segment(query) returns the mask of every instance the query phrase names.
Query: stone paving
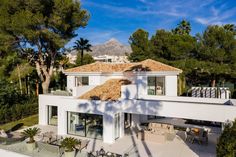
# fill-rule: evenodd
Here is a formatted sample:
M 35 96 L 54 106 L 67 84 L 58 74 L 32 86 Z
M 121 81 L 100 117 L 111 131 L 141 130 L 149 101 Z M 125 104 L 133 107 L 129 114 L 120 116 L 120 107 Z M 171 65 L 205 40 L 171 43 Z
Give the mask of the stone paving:
M 215 153 L 216 139 L 218 138 L 219 134 L 211 133 L 209 136 L 209 145 L 200 145 L 196 143 L 192 144 L 184 141 L 184 131 L 177 131 L 177 137 L 172 141 L 168 141 L 162 144 L 160 144 L 149 142 L 145 142 L 138 139 L 136 137 L 134 130 L 132 130 L 122 138 L 116 140 L 115 144 L 106 144 L 102 142 L 102 140 L 89 139 L 90 141 L 87 149 L 84 149 L 82 153 L 78 153 L 76 157 L 81 157 L 86 156 L 86 152 L 94 151 L 94 152 L 103 148 L 107 151 L 113 152 L 119 154 L 129 153 L 130 157 L 168 157 L 172 156 L 177 157 L 214 157 Z M 39 154 L 37 151 L 31 152 L 27 152 L 24 141 L 23 142 L 12 145 L 5 146 L 0 144 L 0 148 L 17 152 L 20 152 L 26 155 L 37 157 L 54 157 L 59 156 L 42 150 Z M 57 133 L 57 128 L 50 126 L 36 126 L 41 128 L 42 132 L 52 131 Z M 87 139 L 89 138 L 77 137 L 76 138 L 83 139 Z M 0 154 L 2 154 L 2 150 L 0 150 Z M 24 157 L 23 155 L 18 157 Z M 11 157 L 8 154 L 7 156 Z

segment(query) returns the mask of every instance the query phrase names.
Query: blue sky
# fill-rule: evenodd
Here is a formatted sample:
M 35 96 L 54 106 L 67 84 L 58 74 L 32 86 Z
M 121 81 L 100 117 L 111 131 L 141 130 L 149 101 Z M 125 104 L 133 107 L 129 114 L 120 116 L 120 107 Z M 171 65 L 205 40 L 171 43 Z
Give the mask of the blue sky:
M 170 30 L 175 27 L 183 19 L 190 21 L 192 28 L 191 34 L 195 35 L 198 32 L 202 32 L 209 25 L 218 24 L 220 25 L 228 23 L 236 24 L 236 0 L 161 0 L 93 0 L 81 0 L 82 7 L 90 12 L 91 17 L 86 28 L 77 30 L 78 36 L 70 41 L 68 46 L 73 45 L 73 43 L 77 38 L 82 37 L 89 39 L 93 45 L 102 43 L 112 38 L 118 39 L 121 43 L 128 44 L 128 38 L 133 32 L 139 28 L 144 29 L 150 33 L 150 36 L 154 34 L 157 29 L 165 29 Z

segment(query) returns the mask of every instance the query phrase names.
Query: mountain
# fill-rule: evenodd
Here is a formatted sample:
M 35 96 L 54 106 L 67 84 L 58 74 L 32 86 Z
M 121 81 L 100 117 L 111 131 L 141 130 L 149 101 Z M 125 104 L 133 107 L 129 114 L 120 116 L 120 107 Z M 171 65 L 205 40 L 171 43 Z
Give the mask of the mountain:
M 118 56 L 123 56 L 127 53 L 128 54 L 132 52 L 132 51 L 130 46 L 121 44 L 119 41 L 113 38 L 112 38 L 103 44 L 96 45 L 92 47 L 92 52 L 88 52 L 93 56 L 105 55 Z

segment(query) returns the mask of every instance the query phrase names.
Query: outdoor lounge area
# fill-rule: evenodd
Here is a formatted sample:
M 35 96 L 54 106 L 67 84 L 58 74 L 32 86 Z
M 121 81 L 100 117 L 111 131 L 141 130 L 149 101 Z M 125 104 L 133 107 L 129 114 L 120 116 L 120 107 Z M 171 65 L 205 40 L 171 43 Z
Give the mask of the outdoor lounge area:
M 147 127 L 138 132 L 137 136 L 140 140 L 153 142 L 158 143 L 163 143 L 167 141 L 173 141 L 176 135 L 173 125 L 164 124 L 160 123 L 149 123 Z

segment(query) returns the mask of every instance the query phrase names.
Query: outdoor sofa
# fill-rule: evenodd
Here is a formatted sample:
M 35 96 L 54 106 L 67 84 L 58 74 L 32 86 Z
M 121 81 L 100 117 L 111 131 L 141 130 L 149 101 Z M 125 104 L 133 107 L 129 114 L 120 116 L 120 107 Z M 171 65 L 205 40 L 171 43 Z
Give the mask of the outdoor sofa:
M 176 134 L 173 125 L 157 123 L 149 123 L 147 129 L 142 130 L 138 132 L 138 139 L 146 141 L 154 142 L 159 143 L 163 143 L 168 140 L 169 141 L 171 141 L 175 138 Z

